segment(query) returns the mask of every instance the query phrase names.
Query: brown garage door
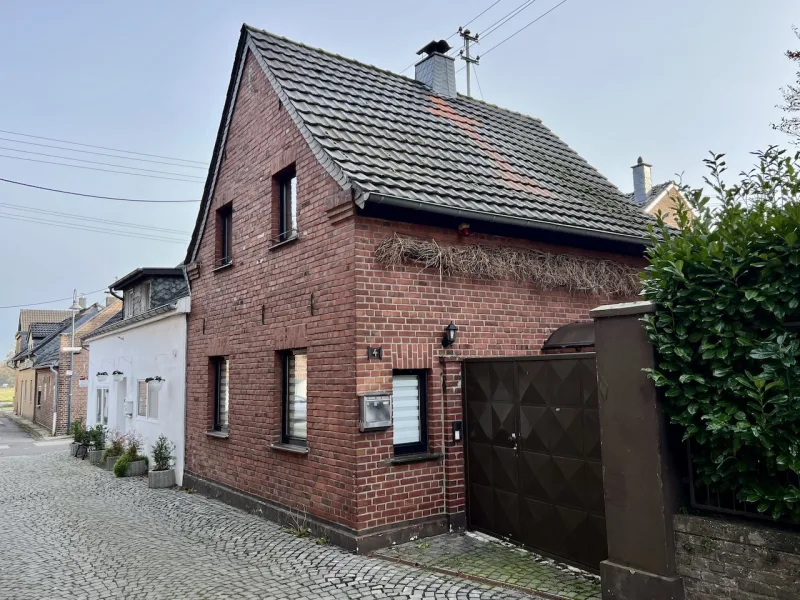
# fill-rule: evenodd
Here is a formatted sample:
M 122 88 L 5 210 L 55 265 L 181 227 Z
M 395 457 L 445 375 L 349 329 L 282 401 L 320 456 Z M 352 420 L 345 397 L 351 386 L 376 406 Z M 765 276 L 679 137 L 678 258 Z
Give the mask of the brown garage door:
M 607 555 L 595 357 L 594 352 L 529 357 L 512 359 L 466 361 L 465 380 L 468 510 L 468 527 L 521 543 L 537 551 L 596 570 Z

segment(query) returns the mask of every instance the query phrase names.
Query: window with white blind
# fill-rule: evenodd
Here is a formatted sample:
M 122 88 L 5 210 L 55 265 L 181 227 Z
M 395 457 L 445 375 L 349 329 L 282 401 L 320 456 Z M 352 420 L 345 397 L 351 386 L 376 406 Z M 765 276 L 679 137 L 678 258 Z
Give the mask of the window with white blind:
M 145 380 L 140 380 L 138 383 L 137 406 L 137 416 L 157 420 L 158 418 L 158 391 L 154 390 Z
M 214 377 L 214 410 L 213 431 L 228 431 L 229 397 L 229 378 L 230 362 L 227 357 L 217 357 L 212 359 L 213 363 Z
M 425 377 L 424 372 L 414 371 L 394 371 L 393 376 L 393 439 L 395 455 L 421 453 L 427 451 L 427 417 Z
M 307 387 L 308 365 L 306 350 L 292 350 L 283 354 L 282 368 L 283 374 L 283 416 L 282 439 L 283 443 L 306 446 L 307 442 Z
M 96 391 L 96 424 L 108 425 L 108 394 L 109 390 L 106 388 L 98 388 Z

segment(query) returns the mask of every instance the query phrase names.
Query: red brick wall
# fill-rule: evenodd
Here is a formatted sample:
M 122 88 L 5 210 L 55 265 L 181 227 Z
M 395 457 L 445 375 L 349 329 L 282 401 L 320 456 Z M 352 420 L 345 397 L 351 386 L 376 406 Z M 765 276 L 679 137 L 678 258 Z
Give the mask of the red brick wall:
M 358 415 L 355 391 L 354 226 L 352 198 L 327 176 L 278 99 L 257 63 L 247 57 L 218 179 L 196 262 L 189 267 L 193 306 L 189 317 L 187 386 L 186 467 L 189 472 L 346 526 L 355 526 L 355 443 Z M 308 455 L 295 455 L 269 447 L 281 437 L 281 396 L 278 352 L 294 348 L 308 348 Z M 296 163 L 299 239 L 272 250 L 273 214 L 273 176 L 291 164 Z M 208 437 L 213 409 L 210 357 L 228 355 L 230 362 L 229 439 Z M 233 266 L 214 272 L 216 209 L 233 202 Z
M 359 526 L 369 528 L 442 513 L 445 495 L 449 514 L 464 511 L 464 476 L 463 445 L 452 443 L 452 420 L 462 420 L 461 359 L 471 357 L 536 355 L 551 332 L 563 324 L 587 319 L 589 309 L 618 299 L 561 291 L 543 292 L 526 283 L 513 281 L 486 281 L 456 277 L 440 278 L 438 271 L 415 266 L 387 268 L 374 261 L 375 246 L 395 233 L 435 240 L 442 244 L 484 244 L 534 248 L 554 252 L 568 252 L 613 259 L 636 265 L 643 264 L 641 260 L 543 245 L 516 239 L 476 235 L 465 239 L 452 230 L 359 217 L 357 221 L 356 266 L 357 360 L 358 392 L 391 392 L 392 369 L 426 369 L 428 377 L 428 418 L 429 450 L 446 453 L 445 460 L 387 467 L 385 461 L 393 456 L 392 430 L 358 436 L 358 496 Z M 446 351 L 441 345 L 444 327 L 452 320 L 459 327 L 456 344 Z M 367 346 L 383 346 L 383 361 L 366 359 Z M 445 419 L 442 424 L 443 390 Z

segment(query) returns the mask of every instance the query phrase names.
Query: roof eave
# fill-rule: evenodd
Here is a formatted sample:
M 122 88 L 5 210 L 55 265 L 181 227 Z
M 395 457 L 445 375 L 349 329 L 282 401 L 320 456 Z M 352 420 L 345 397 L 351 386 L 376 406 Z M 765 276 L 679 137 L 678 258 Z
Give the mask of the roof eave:
M 492 215 L 478 211 L 448 207 L 424 202 L 370 192 L 365 194 L 365 201 L 394 206 L 409 209 L 449 215 L 457 217 L 466 216 L 482 221 L 487 222 L 519 226 L 530 229 L 543 230 L 566 234 L 638 245 L 646 247 L 651 245 L 651 241 L 646 238 L 629 235 L 571 226 L 511 216 Z
M 134 284 L 139 280 L 143 278 L 162 276 L 168 276 L 183 277 L 183 268 L 144 268 L 138 268 L 119 279 L 110 285 L 108 289 L 119 290 Z

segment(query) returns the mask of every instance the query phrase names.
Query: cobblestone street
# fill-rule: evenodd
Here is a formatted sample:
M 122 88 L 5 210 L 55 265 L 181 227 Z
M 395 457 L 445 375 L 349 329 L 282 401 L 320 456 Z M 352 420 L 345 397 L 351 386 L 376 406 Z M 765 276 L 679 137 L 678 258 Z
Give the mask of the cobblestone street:
M 148 490 L 145 478 L 116 479 L 112 474 L 63 453 L 0 459 L 0 600 L 77 599 L 215 599 L 219 598 L 272 599 L 316 598 L 479 599 L 508 600 L 530 598 L 520 593 L 384 561 L 350 554 L 335 547 L 293 537 L 272 523 L 195 494 L 174 490 Z

